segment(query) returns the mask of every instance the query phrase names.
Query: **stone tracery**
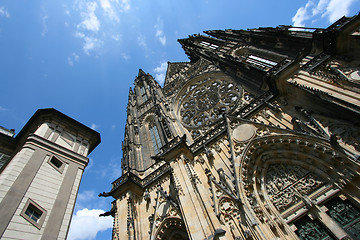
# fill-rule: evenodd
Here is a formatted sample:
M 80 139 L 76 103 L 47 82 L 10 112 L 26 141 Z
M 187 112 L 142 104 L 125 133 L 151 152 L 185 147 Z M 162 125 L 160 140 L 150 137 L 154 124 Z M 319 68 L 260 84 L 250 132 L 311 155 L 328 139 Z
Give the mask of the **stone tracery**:
M 300 200 L 298 194 L 304 195 L 308 195 L 322 185 L 324 181 L 309 171 L 300 166 L 295 165 L 273 164 L 267 169 L 266 184 L 266 189 L 269 196 L 273 204 L 277 209 L 281 211 Z
M 236 107 L 241 105 L 242 89 L 239 87 L 227 77 L 221 77 L 221 75 L 214 78 L 206 78 L 198 80 L 194 79 L 193 83 L 187 86 L 185 92 L 181 96 L 179 100 L 178 113 L 183 124 L 186 127 L 190 130 L 194 130 L 193 139 L 200 135 L 196 130 L 202 127 L 210 125 L 222 117 L 222 114 L 234 111 Z

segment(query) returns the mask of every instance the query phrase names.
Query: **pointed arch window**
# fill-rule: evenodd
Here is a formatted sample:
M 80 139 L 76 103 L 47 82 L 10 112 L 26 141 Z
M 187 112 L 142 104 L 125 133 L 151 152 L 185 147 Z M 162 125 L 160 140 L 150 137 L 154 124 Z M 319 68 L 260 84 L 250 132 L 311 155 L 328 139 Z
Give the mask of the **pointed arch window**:
M 149 129 L 152 143 L 153 147 L 154 153 L 157 154 L 160 152 L 160 149 L 162 146 L 158 130 L 157 126 L 156 126 L 153 121 L 149 126 Z
M 144 102 L 146 102 L 148 99 L 148 95 L 147 97 L 146 91 L 144 86 L 141 86 L 140 89 L 141 96 Z

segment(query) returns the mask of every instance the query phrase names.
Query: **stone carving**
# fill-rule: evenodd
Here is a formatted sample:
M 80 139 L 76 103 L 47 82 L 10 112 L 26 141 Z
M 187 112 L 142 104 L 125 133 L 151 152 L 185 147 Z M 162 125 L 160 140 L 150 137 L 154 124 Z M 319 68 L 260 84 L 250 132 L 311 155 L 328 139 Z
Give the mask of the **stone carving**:
M 351 145 L 358 151 L 360 151 L 360 145 L 359 141 L 360 137 L 360 133 L 359 128 L 353 125 L 354 124 L 338 123 L 330 123 L 329 125 L 329 129 L 331 133 L 339 137 L 339 139 L 343 141 L 345 143 Z
M 168 72 L 167 83 L 164 88 L 166 97 L 170 98 L 171 96 L 175 95 L 182 86 L 186 80 L 187 80 L 205 73 L 218 71 L 219 70 L 216 66 L 212 65 L 207 61 L 203 59 L 200 60 L 193 64 L 187 63 L 182 63 L 183 65 L 187 65 L 177 71 L 172 71 Z
M 237 216 L 239 210 L 238 209 L 236 205 L 231 199 L 227 198 L 222 198 L 219 204 L 219 212 L 221 213 L 224 218 L 225 222 L 232 220 L 232 218 Z
M 166 232 L 172 225 L 183 226 L 183 223 L 178 205 L 165 191 L 163 191 L 162 187 L 158 186 L 156 202 L 156 204 L 154 207 L 154 213 L 148 218 L 150 226 L 150 232 L 149 230 L 150 239 L 169 239 L 163 235 L 169 235 L 169 231 L 167 234 Z M 184 231 L 185 235 L 186 235 L 186 230 Z M 172 239 L 172 237 L 169 238 Z M 177 229 L 172 229 L 175 230 Z
M 197 128 L 204 125 L 208 125 L 221 118 L 224 112 L 229 112 L 235 109 L 241 99 L 241 89 L 233 82 L 227 79 L 205 79 L 208 81 L 204 82 L 200 81 L 188 86 L 187 93 L 180 98 L 179 114 L 184 125 L 191 128 Z
M 231 182 L 230 178 L 227 176 L 222 168 L 219 168 L 217 171 L 219 175 L 220 183 L 229 190 L 231 191 L 229 192 L 234 192 L 234 187 L 232 183 Z
M 328 137 L 328 135 L 318 121 L 312 116 L 313 114 L 312 112 L 307 110 L 300 106 L 295 106 L 295 110 L 299 113 L 304 120 L 303 122 L 299 119 L 295 117 L 293 117 L 291 122 L 292 122 L 294 126 L 294 130 L 295 130 L 317 136 L 326 137 Z
M 214 153 L 210 150 L 212 149 L 210 149 L 206 146 L 204 146 L 205 153 L 207 158 L 209 159 L 213 159 L 214 157 Z
M 271 164 L 267 171 L 266 180 L 266 189 L 271 201 L 276 208 L 280 211 L 282 211 L 301 200 L 299 194 L 303 195 L 307 195 L 309 194 L 325 183 L 322 179 L 300 166 L 293 165 L 275 164 Z
M 219 144 L 215 144 L 214 146 L 215 150 L 219 153 L 221 152 L 221 148 Z
M 245 123 L 238 126 L 233 130 L 232 135 L 234 140 L 238 142 L 244 142 L 249 140 L 254 136 L 256 132 L 256 128 L 254 125 Z
M 148 189 L 145 189 L 143 197 L 146 202 L 148 203 L 151 201 L 150 192 L 149 194 Z

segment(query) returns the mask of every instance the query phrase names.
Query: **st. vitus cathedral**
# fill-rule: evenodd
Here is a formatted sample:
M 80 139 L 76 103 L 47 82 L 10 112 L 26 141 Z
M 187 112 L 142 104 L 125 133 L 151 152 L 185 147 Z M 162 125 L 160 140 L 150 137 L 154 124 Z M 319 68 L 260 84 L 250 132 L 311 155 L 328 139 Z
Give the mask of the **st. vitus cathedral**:
M 327 28 L 308 29 L 285 26 L 244 30 L 224 30 L 206 31 L 204 35 L 193 35 L 179 41 L 191 62 L 169 63 L 163 88 L 151 76 L 140 70 L 129 93 L 125 134 L 123 143 L 122 176 L 113 182 L 111 190 L 100 195 L 114 197 L 111 210 L 102 215 L 114 215 L 113 239 L 128 240 L 243 239 L 360 239 L 360 45 L 360 14 L 351 18 L 343 17 Z

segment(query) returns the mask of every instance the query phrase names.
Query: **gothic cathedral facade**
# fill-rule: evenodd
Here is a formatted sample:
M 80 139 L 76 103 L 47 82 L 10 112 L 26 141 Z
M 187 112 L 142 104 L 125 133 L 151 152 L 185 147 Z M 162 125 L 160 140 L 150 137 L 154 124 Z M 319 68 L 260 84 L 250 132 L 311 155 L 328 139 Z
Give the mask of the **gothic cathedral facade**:
M 114 215 L 113 239 L 185 240 L 214 239 L 360 239 L 360 41 L 360 15 L 348 18 L 344 17 L 325 29 L 305 29 L 288 26 L 243 30 L 205 31 L 206 35 L 193 35 L 179 41 L 191 61 L 185 62 L 169 63 L 163 88 L 151 76 L 140 70 L 129 93 L 125 134 L 123 143 L 122 176 L 113 182 L 111 190 L 99 195 L 114 197 L 111 210 L 103 215 Z

